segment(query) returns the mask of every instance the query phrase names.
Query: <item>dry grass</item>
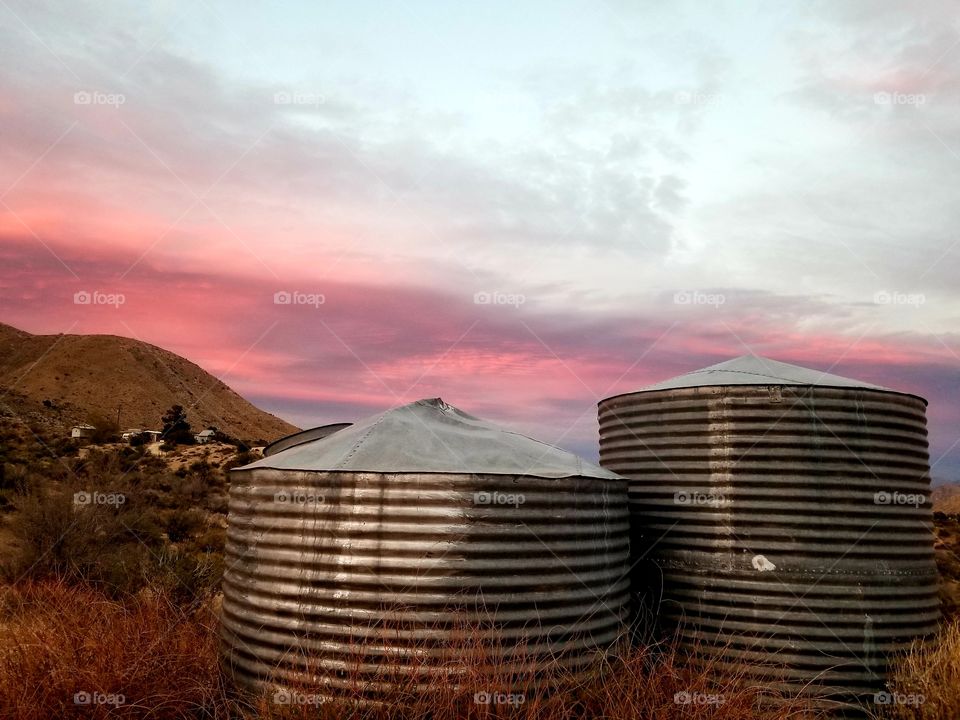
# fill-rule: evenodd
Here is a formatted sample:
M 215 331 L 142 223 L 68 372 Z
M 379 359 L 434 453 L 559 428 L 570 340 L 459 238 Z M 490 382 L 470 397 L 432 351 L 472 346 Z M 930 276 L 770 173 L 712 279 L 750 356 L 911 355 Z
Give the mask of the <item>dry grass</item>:
M 576 678 L 558 668 L 547 679 L 558 687 L 551 693 L 526 685 L 506 667 L 498 678 L 483 669 L 495 649 L 468 635 L 462 635 L 452 662 L 442 668 L 460 680 L 426 692 L 417 687 L 417 678 L 401 682 L 382 696 L 382 706 L 360 706 L 350 701 L 361 697 L 360 683 L 348 684 L 341 701 L 318 704 L 278 704 L 274 692 L 239 696 L 218 663 L 217 616 L 209 603 L 201 607 L 178 605 L 162 592 L 146 591 L 119 601 L 97 590 L 49 580 L 0 589 L 0 719 L 39 720 L 54 718 L 235 718 L 242 720 L 389 718 L 514 718 L 518 720 L 571 720 L 588 717 L 615 720 L 713 718 L 720 720 L 816 717 L 797 700 L 775 709 L 761 710 L 769 695 L 743 678 L 685 664 L 670 647 L 622 648 L 598 659 L 584 677 Z M 960 625 L 953 623 L 936 640 L 917 645 L 899 660 L 889 688 L 901 698 L 922 695 L 925 701 L 918 706 L 899 703 L 874 708 L 875 718 L 920 718 L 956 720 L 960 715 Z M 475 702 L 477 693 L 522 693 L 524 701 L 498 705 Z M 75 704 L 76 693 L 123 696 L 123 704 Z M 303 685 L 291 697 L 302 702 L 317 690 Z M 684 697 L 697 698 L 697 703 L 676 702 Z
M 877 712 L 876 717 L 884 719 L 955 720 L 960 717 L 960 621 L 956 620 L 943 627 L 937 637 L 926 641 L 916 641 L 911 649 L 896 661 L 888 686 L 890 691 L 884 699 L 889 703 Z
M 210 609 L 188 612 L 161 595 L 146 592 L 120 603 L 97 591 L 49 581 L 6 588 L 0 594 L 0 717 L 27 720 L 49 720 L 53 718 L 149 717 L 160 718 L 201 717 L 228 717 L 229 705 L 216 661 L 215 618 Z M 126 704 L 116 712 L 113 705 L 78 705 L 73 701 L 76 693 L 124 694 Z
M 721 683 L 710 668 L 695 670 L 685 667 L 668 648 L 633 649 L 598 660 L 585 678 L 576 679 L 558 670 L 554 679 L 560 689 L 550 693 L 518 686 L 514 677 L 491 678 L 477 671 L 486 661 L 486 650 L 469 640 L 454 656 L 460 685 L 446 684 L 429 692 L 418 691 L 413 681 L 386 693 L 381 706 L 359 708 L 348 701 L 316 705 L 278 705 L 272 692 L 249 698 L 232 694 L 217 657 L 216 616 L 209 605 L 192 609 L 177 605 L 162 593 L 148 591 L 120 601 L 95 590 L 54 581 L 22 583 L 0 591 L 0 717 L 33 720 L 56 718 L 303 718 L 485 718 L 502 717 L 559 720 L 579 718 L 608 718 L 612 720 L 707 718 L 730 720 L 764 717 L 807 717 L 798 705 L 764 713 L 756 709 L 762 690 L 730 676 Z M 500 705 L 476 703 L 476 693 L 524 692 L 524 702 Z M 78 705 L 73 701 L 77 693 L 123 696 L 123 704 Z M 713 695 L 713 702 L 679 703 L 674 700 L 681 692 L 700 699 Z

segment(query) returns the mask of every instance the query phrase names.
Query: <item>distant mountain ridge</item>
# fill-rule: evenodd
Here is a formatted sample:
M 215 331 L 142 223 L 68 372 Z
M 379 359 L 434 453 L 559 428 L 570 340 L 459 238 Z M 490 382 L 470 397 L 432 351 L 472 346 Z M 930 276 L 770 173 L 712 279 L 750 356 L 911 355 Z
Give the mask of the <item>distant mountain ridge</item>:
M 119 408 L 120 428 L 160 429 L 161 415 L 175 403 L 186 408 L 189 423 L 198 431 L 211 425 L 239 439 L 271 441 L 298 430 L 295 426 L 254 406 L 218 379 L 187 359 L 146 342 L 114 335 L 33 335 L 0 322 L 0 412 L 17 414 L 41 422 L 66 427 L 77 423 L 116 422 Z

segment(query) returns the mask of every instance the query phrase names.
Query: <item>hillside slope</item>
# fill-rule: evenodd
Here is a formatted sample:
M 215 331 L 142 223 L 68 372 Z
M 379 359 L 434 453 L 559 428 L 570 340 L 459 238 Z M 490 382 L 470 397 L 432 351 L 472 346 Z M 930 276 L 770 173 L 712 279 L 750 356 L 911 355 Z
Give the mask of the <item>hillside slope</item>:
M 159 429 L 161 415 L 174 404 L 185 406 L 191 426 L 198 430 L 212 425 L 240 439 L 270 441 L 296 431 L 294 426 L 252 405 L 222 382 L 185 358 L 145 342 L 111 335 L 33 335 L 0 323 L 0 409 L 46 424 L 64 427 L 81 422 L 116 421 L 119 409 L 121 429 L 135 427 Z

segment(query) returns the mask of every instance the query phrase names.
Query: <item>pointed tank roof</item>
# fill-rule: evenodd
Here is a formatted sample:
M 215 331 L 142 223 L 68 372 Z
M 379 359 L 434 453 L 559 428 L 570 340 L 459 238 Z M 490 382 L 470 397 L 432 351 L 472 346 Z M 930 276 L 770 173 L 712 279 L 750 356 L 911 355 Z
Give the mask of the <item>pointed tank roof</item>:
M 635 392 L 648 392 L 684 388 L 737 385 L 795 385 L 844 388 L 858 388 L 905 394 L 885 387 L 753 355 L 742 356 L 641 388 Z
M 566 451 L 474 417 L 437 398 L 417 401 L 359 421 L 326 437 L 299 444 L 245 466 L 239 470 L 263 468 L 298 471 L 461 473 L 523 475 L 550 478 L 581 476 L 617 480 L 619 476 Z

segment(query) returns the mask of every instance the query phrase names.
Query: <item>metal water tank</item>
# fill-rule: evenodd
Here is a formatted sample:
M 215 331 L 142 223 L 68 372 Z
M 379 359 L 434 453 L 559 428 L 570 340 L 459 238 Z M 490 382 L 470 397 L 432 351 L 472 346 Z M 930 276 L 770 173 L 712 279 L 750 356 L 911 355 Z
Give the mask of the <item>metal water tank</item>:
M 752 676 L 790 694 L 851 701 L 881 689 L 889 653 L 935 631 L 939 617 L 933 544 L 925 402 L 921 397 L 755 356 L 745 356 L 599 402 L 601 465 L 629 478 L 635 587 L 664 627 L 678 631 L 682 646 L 725 666 L 749 666 Z
M 504 652 L 483 669 L 500 675 L 515 665 L 518 673 L 536 673 L 555 657 L 573 673 L 585 669 L 598 650 L 621 636 L 629 594 L 627 480 L 564 451 L 480 420 L 436 399 L 419 401 L 361 421 L 324 438 L 294 446 L 232 472 L 221 631 L 223 655 L 240 683 L 252 687 L 313 687 L 330 697 L 360 688 L 372 702 L 400 684 L 447 682 L 463 632 Z

